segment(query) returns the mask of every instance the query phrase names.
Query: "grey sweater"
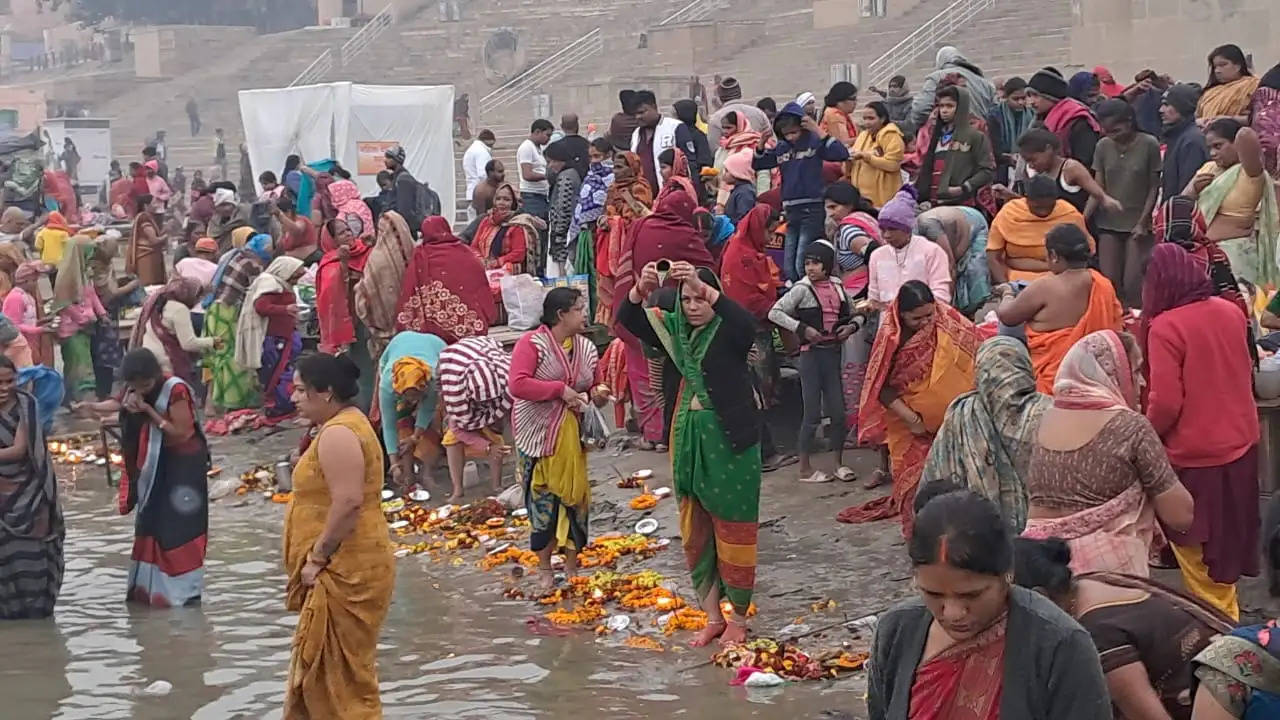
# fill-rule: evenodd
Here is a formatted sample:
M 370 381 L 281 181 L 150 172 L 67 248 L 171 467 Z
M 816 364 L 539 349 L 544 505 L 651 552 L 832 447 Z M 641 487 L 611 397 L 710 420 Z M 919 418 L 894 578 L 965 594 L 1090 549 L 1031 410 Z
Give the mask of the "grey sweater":
M 1096 650 L 1089 634 L 1064 612 L 1038 593 L 1015 586 L 1010 591 L 1000 718 L 1012 720 L 1111 720 L 1113 716 L 1109 694 Z M 870 720 L 908 720 L 911 688 L 924 648 L 933 616 L 918 598 L 893 608 L 880 619 L 874 642 L 868 682 L 868 705 Z

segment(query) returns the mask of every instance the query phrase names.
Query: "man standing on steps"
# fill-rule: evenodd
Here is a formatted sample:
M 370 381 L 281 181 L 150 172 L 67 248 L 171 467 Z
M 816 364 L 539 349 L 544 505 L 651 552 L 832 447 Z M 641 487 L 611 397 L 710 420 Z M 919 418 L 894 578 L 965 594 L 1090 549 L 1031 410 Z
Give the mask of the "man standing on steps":
M 228 180 L 228 169 L 227 154 L 223 128 L 215 128 L 214 158 L 214 163 L 219 170 L 219 180 Z
M 560 127 L 563 134 L 560 138 L 552 142 L 546 151 L 549 152 L 551 147 L 562 145 L 567 152 L 570 159 L 568 165 L 578 171 L 579 177 L 582 178 L 586 176 L 589 164 L 588 154 L 590 145 L 589 141 L 580 134 L 579 117 L 573 113 L 567 113 L 562 116 Z
M 520 173 L 519 186 L 521 197 L 521 211 L 544 220 L 548 218 L 549 204 L 549 184 L 547 176 L 547 165 L 542 149 L 548 142 L 554 128 L 549 120 L 540 119 L 533 121 L 529 137 L 518 146 L 516 157 Z
M 468 223 L 476 218 L 471 202 L 476 187 L 486 179 L 486 167 L 492 160 L 492 149 L 496 144 L 496 137 L 490 129 L 483 129 L 465 152 L 462 159 L 462 164 L 466 185 L 466 197 L 468 201 L 467 212 Z
M 441 213 L 439 196 L 424 183 L 417 180 L 405 169 L 406 152 L 402 146 L 396 145 L 385 151 L 384 164 L 393 176 L 393 200 L 391 208 L 401 215 L 409 226 L 414 237 L 418 236 L 423 221 L 427 217 Z
M 459 97 L 455 99 L 453 112 L 455 128 L 457 136 L 463 140 L 467 140 L 471 139 L 469 108 L 469 97 L 467 93 L 462 93 Z
M 189 120 L 191 137 L 197 137 L 201 128 L 201 123 L 199 115 L 197 102 L 194 96 L 189 98 L 185 106 L 185 110 Z
M 659 111 L 655 94 L 647 90 L 637 91 L 634 100 L 639 125 L 632 137 L 631 150 L 639 155 L 645 177 L 656 198 L 662 187 L 657 158 L 662 152 L 670 148 L 679 148 L 692 163 L 697 156 L 696 147 L 688 127 L 676 118 L 664 117 Z

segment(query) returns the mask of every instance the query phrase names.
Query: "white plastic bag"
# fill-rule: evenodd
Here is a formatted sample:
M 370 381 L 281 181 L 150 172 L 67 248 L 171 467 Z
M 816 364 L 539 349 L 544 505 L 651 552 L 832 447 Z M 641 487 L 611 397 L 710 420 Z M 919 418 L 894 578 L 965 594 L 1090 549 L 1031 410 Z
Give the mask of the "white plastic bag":
M 500 285 L 503 303 L 508 318 L 507 323 L 510 328 L 521 330 L 530 329 L 537 325 L 541 317 L 543 299 L 546 291 L 542 284 L 531 275 L 526 274 L 504 276 L 500 280 Z

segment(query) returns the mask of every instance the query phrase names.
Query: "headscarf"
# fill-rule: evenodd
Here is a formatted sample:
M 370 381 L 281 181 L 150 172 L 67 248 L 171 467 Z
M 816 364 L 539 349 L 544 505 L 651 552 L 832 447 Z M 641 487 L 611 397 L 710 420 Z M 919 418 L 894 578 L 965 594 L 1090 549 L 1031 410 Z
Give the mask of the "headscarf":
M 1120 337 L 1115 331 L 1108 329 L 1086 335 L 1068 350 L 1060 366 L 1054 382 L 1054 407 L 1071 410 L 1136 410 L 1138 403 L 1137 391 L 1128 354 Z
M 638 220 L 632 226 L 621 254 L 615 286 L 615 317 L 620 304 L 635 283 L 637 275 L 648 263 L 663 259 L 688 262 L 696 267 L 712 267 L 713 261 L 701 235 L 693 224 L 695 204 L 688 194 L 681 192 L 669 192 L 659 199 L 652 214 Z
M 303 266 L 303 261 L 286 255 L 272 260 L 265 270 L 256 277 L 247 290 L 237 323 L 235 350 L 235 363 L 246 369 L 255 370 L 261 367 L 261 357 L 268 323 L 268 319 L 258 313 L 254 307 L 258 298 L 269 293 L 282 293 L 291 290 L 291 279 Z
M 0 232 L 8 234 L 15 234 L 19 233 L 27 227 L 28 223 L 26 213 L 20 208 L 16 206 L 8 206 L 0 216 Z
M 217 252 L 218 248 L 217 241 L 210 237 L 200 237 L 195 244 L 195 250 L 198 252 Z
M 917 206 L 914 187 L 910 185 L 904 185 L 880 210 L 878 216 L 878 224 L 881 230 L 894 229 L 911 231 L 915 226 Z
M 322 352 L 336 352 L 341 348 L 355 341 L 355 322 L 349 288 L 342 272 L 343 265 L 336 240 L 330 235 L 327 222 L 320 236 L 320 245 L 324 253 L 318 265 L 316 281 L 316 310 L 320 328 L 320 345 Z M 362 272 L 369 256 L 370 248 L 358 237 L 353 239 L 349 248 L 347 267 L 354 272 Z
M 814 93 L 805 91 L 801 93 L 795 98 L 794 103 L 804 109 L 805 109 L 808 104 L 812 103 L 816 104 L 817 99 Z
M 754 130 L 750 123 L 750 119 L 746 113 L 733 111 L 737 122 L 734 133 L 721 135 L 719 141 L 720 146 L 731 152 L 747 149 L 753 154 L 758 146 L 762 134 Z M 720 126 L 717 120 L 716 127 Z
M 644 175 L 642 163 L 638 155 L 632 152 L 623 152 L 615 155 L 615 180 L 609 188 L 606 199 L 606 214 L 631 219 L 643 216 L 641 210 L 649 210 L 654 202 L 653 194 Z M 628 180 L 618 180 L 616 169 L 619 163 L 624 164 L 631 171 L 632 177 Z
M 31 280 L 35 280 L 42 274 L 48 271 L 48 266 L 41 262 L 37 261 L 26 261 L 19 264 L 14 274 L 14 284 L 21 284 Z M 0 257 L 3 257 L 3 253 L 0 253 Z
M 688 159 L 685 153 L 678 148 L 669 148 L 673 155 L 671 176 L 659 193 L 658 198 L 659 202 L 664 195 L 681 189 L 689 195 L 695 206 L 700 204 L 699 196 L 690 175 L 690 168 Z
M 1068 82 L 1068 91 L 1071 97 L 1087 104 L 1090 91 L 1097 81 L 1097 79 L 1092 72 L 1086 71 L 1081 71 L 1074 74 Z
M 62 213 L 58 211 L 52 211 L 49 214 L 44 225 L 48 229 L 59 230 L 64 232 L 71 233 L 71 229 Z
M 371 344 L 381 350 L 395 333 L 395 322 L 402 285 L 414 251 L 413 237 L 403 216 L 391 209 L 379 216 L 377 240 L 369 255 L 362 277 L 355 286 L 355 310 L 376 341 Z M 426 236 L 429 223 L 434 220 L 444 220 L 438 216 L 431 216 L 422 222 L 422 236 Z
M 174 332 L 163 323 L 163 309 L 170 300 L 175 300 L 191 308 L 198 301 L 203 288 L 199 282 L 193 279 L 177 276 L 159 290 L 151 294 L 144 303 L 133 328 L 129 342 L 129 349 L 143 348 L 143 340 L 149 327 L 165 349 L 166 354 L 175 375 L 189 381 L 194 379 L 194 365 L 190 356 L 181 346 Z
M 425 390 L 430 382 L 432 374 L 432 367 L 421 359 L 410 356 L 405 356 L 394 361 L 392 367 L 392 383 L 394 391 L 398 396 L 410 390 Z
M 1143 321 L 1151 320 L 1166 311 L 1208 298 L 1212 295 L 1212 285 L 1204 269 L 1180 246 L 1170 243 L 1161 243 L 1153 249 L 1143 284 Z
M 485 335 L 496 317 L 496 308 L 484 266 L 477 255 L 452 233 L 446 219 L 437 216 L 426 219 L 422 226 L 422 244 L 414 249 L 398 298 L 394 329 L 398 331 L 406 330 L 438 336 L 448 344 L 466 337 Z
M 1124 90 L 1124 86 L 1116 82 L 1110 70 L 1104 66 L 1098 65 L 1093 70 L 1093 74 L 1097 78 L 1100 92 L 1107 98 L 1115 98 L 1121 96 Z
M 84 298 L 84 293 L 89 281 L 87 269 L 87 262 L 94 249 L 92 240 L 86 236 L 74 235 L 71 239 L 58 268 L 58 272 L 54 286 L 54 304 L 55 312 L 65 307 L 81 303 Z
M 228 188 L 219 188 L 213 192 L 213 203 L 215 207 L 221 205 L 227 204 L 234 205 L 238 204 L 238 200 L 235 192 Z
M 1160 206 L 1153 224 L 1153 233 L 1157 243 L 1169 243 L 1179 246 L 1188 253 L 1210 280 L 1214 294 L 1235 304 L 1247 318 L 1251 316 L 1251 311 L 1239 288 L 1231 266 L 1230 259 L 1218 244 L 1207 242 L 1207 222 L 1195 200 L 1187 196 L 1178 195 L 1171 198 Z M 1141 331 L 1145 347 L 1145 335 L 1150 317 L 1144 313 Z
M 244 248 L 250 237 L 254 236 L 256 232 L 254 228 L 250 226 L 243 226 L 232 230 L 231 235 L 232 247 L 236 249 Z
M 756 176 L 756 172 L 753 167 L 754 151 L 740 151 L 729 154 L 724 161 L 724 169 L 728 176 L 737 180 L 754 183 Z
M 255 256 L 264 264 L 272 262 L 272 237 L 268 234 L 260 233 L 252 235 L 245 244 L 243 250 L 250 253 Z
M 960 395 L 950 405 L 930 450 L 923 474 L 922 487 L 929 482 L 949 480 L 985 496 L 999 504 L 1004 517 L 1015 532 L 1020 533 L 1025 525 L 1027 512 L 1026 476 L 1040 420 L 1052 399 L 1036 391 L 1036 380 L 1028 349 L 1022 342 L 1009 337 L 997 336 L 983 343 L 978 349 L 975 359 L 975 390 Z
M 340 179 L 332 182 L 328 187 L 328 195 L 332 202 L 338 218 L 345 220 L 356 238 L 363 239 L 373 236 L 375 229 L 371 212 L 368 206 L 361 197 L 358 187 L 350 180 Z
M 725 294 L 761 320 L 765 318 L 777 298 L 778 278 L 765 249 L 768 241 L 768 221 L 772 211 L 767 205 L 756 205 L 743 218 L 734 234 L 728 242 L 721 259 L 721 280 Z

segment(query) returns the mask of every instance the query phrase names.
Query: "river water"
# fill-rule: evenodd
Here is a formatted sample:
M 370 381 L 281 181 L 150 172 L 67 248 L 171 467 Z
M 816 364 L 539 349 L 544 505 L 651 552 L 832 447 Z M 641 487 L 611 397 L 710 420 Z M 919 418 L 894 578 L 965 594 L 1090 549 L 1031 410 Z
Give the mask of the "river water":
M 255 501 L 241 505 L 225 501 L 212 504 L 204 606 L 159 611 L 127 605 L 123 600 L 134 519 L 115 514 L 113 496 L 100 480 L 81 480 L 76 488 L 62 488 L 67 530 L 65 578 L 55 618 L 44 622 L 8 622 L 0 626 L 0 717 L 18 720 L 59 719 L 204 720 L 279 718 L 295 616 L 283 610 L 284 575 L 279 562 L 283 507 Z M 859 678 L 750 691 L 728 687 L 729 671 L 712 667 L 685 669 L 709 657 L 707 651 L 673 650 L 661 653 L 622 647 L 613 638 L 598 639 L 585 631 L 565 637 L 530 635 L 523 621 L 538 610 L 527 602 L 501 599 L 502 573 L 483 574 L 470 556 L 462 567 L 417 556 L 399 560 L 395 593 L 378 652 L 384 714 L 390 718 L 553 718 L 594 711 L 616 718 L 820 717 L 827 708 L 861 712 L 864 682 Z M 172 684 L 174 690 L 164 697 L 141 695 L 141 690 L 158 679 Z M 680 563 L 676 541 L 662 562 L 672 569 Z

